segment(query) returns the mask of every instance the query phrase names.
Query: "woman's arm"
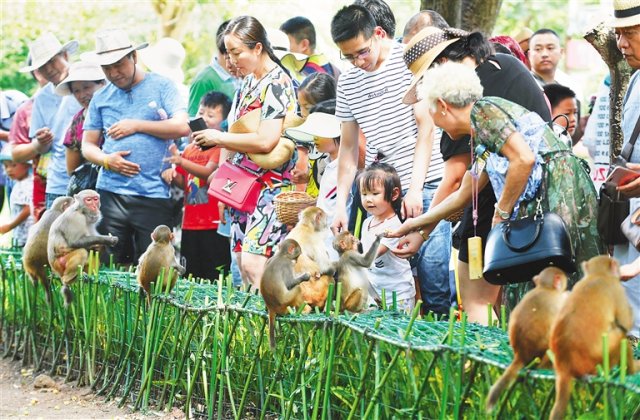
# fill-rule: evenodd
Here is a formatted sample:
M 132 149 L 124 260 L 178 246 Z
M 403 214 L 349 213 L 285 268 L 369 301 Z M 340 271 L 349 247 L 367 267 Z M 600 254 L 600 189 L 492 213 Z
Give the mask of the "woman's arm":
M 82 155 L 80 151 L 75 149 L 67 148 L 65 153 L 66 161 L 67 172 L 70 176 L 74 170 L 79 167 L 82 162 Z
M 280 139 L 284 122 L 284 119 L 261 120 L 257 132 L 253 133 L 233 133 L 223 132 L 213 129 L 208 129 L 193 133 L 193 141 L 200 146 L 221 146 L 232 151 L 247 153 L 268 153 L 274 149 Z

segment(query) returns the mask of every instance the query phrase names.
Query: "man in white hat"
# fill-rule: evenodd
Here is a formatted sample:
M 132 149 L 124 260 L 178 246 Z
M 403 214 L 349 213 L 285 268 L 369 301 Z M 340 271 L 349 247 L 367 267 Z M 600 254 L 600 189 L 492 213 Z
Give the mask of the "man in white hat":
M 12 151 L 14 161 L 23 162 L 37 158 L 36 174 L 40 181 L 46 179 L 46 207 L 49 208 L 55 198 L 66 194 L 69 178 L 66 168 L 65 149 L 62 143 L 66 130 L 75 114 L 82 108 L 73 96 L 61 97 L 55 93 L 55 87 L 67 76 L 69 68 L 69 55 L 76 51 L 78 43 L 74 40 L 62 45 L 52 33 L 44 33 L 30 44 L 31 65 L 21 68 L 20 72 L 30 72 L 37 70 L 49 83 L 36 94 L 33 106 L 29 136 L 32 142 L 24 144 L 16 144 Z
M 119 238 L 118 244 L 111 250 L 117 263 L 134 263 L 151 242 L 150 235 L 155 227 L 162 224 L 172 226 L 173 203 L 169 196 L 169 186 L 161 179 L 161 172 L 168 167 L 163 161 L 172 140 L 189 134 L 188 119 L 184 103 L 175 85 L 171 80 L 154 73 L 145 73 L 137 64 L 137 50 L 146 47 L 146 43 L 135 46 L 131 43 L 126 32 L 119 29 L 111 29 L 96 33 L 96 51 L 82 55 L 83 59 L 100 64 L 109 83 L 92 97 L 84 126 L 82 152 L 85 158 L 94 163 L 102 166 L 96 187 L 101 197 L 103 218 L 98 230 L 113 234 Z M 101 132 L 105 140 L 101 150 L 99 144 Z
M 631 77 L 623 103 L 622 126 L 624 141 L 623 147 L 629 143 L 634 135 L 639 141 L 640 121 L 640 70 L 640 27 L 640 0 L 614 0 L 614 16 L 610 24 L 615 30 L 617 45 L 629 65 L 636 71 Z M 631 279 L 623 283 L 630 303 L 634 312 L 634 326 L 627 334 L 637 343 L 640 336 L 640 253 L 631 243 L 615 246 L 614 255 L 623 265 L 621 269 L 622 276 Z M 626 195 L 632 197 L 630 209 L 631 214 L 640 207 L 640 179 L 618 188 Z M 640 170 L 640 142 L 636 142 L 630 160 L 629 168 Z

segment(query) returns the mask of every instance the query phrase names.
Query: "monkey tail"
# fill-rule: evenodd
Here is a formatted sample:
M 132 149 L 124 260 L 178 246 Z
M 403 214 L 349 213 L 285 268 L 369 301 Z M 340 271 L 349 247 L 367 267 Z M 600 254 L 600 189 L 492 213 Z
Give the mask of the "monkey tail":
M 64 299 L 64 306 L 67 307 L 72 303 L 74 296 L 74 295 L 71 289 L 68 285 L 63 285 L 61 289 L 61 293 Z
M 549 420 L 560 420 L 564 419 L 572 388 L 573 382 L 573 377 L 567 372 L 556 372 L 556 400 L 550 414 Z
M 276 313 L 272 310 L 268 311 L 269 317 L 269 339 L 270 347 L 272 351 L 275 351 L 276 346 L 275 337 L 275 317 Z
M 517 377 L 519 371 L 525 365 L 518 359 L 514 359 L 512 363 L 507 368 L 502 375 L 490 389 L 487 399 L 486 408 L 488 412 L 492 411 L 498 401 L 499 397 L 503 393 L 505 389 L 509 387 Z

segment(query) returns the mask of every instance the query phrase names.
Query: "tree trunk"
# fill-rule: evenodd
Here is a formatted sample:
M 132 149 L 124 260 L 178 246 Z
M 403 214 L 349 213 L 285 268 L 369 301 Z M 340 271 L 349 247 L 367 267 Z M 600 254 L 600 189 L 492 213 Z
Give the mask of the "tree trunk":
M 502 0 L 420 0 L 421 10 L 429 9 L 433 10 L 441 14 L 450 26 L 470 31 L 480 31 L 489 37 L 495 25 L 500 8 L 502 4 Z
M 602 23 L 597 26 L 586 33 L 584 37 L 587 41 L 593 45 L 609 68 L 611 77 L 610 94 L 610 127 L 609 131 L 610 139 L 610 164 L 620 153 L 622 148 L 623 136 L 621 125 L 622 113 L 622 104 L 632 70 L 628 64 L 624 59 L 617 46 L 614 32 L 612 28 L 606 27 Z
M 153 0 L 152 4 L 154 9 L 160 18 L 160 25 L 158 38 L 169 37 L 179 40 L 183 38 L 190 11 L 193 9 L 195 2 L 191 0 Z

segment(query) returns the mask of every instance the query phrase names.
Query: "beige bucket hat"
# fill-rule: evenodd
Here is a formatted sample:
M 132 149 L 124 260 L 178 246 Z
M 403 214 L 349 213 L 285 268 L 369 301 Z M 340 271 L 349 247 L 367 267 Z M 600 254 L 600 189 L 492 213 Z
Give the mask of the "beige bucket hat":
M 71 64 L 68 75 L 61 83 L 56 86 L 55 93 L 61 96 L 65 96 L 71 94 L 70 87 L 70 83 L 76 81 L 97 81 L 104 80 L 105 76 L 100 66 L 96 63 L 84 61 L 82 61 Z
M 635 25 L 640 25 L 640 0 L 613 0 L 613 6 L 614 10 L 612 19 L 610 20 L 609 25 L 615 28 L 637 26 Z
M 419 101 L 416 89 L 422 78 L 425 72 L 429 69 L 433 62 L 446 47 L 457 41 L 462 37 L 468 35 L 468 32 L 459 29 L 451 28 L 442 29 L 435 27 L 426 27 L 416 34 L 405 47 L 403 58 L 408 68 L 413 74 L 413 80 L 403 98 L 403 103 L 408 104 L 413 104 Z
M 148 43 L 142 43 L 135 46 L 130 42 L 128 35 L 123 29 L 109 29 L 96 32 L 96 51 L 85 53 L 81 56 L 84 61 L 90 61 L 102 65 L 109 65 L 116 62 L 134 50 L 139 50 L 148 46 Z
M 29 54 L 31 58 L 31 65 L 19 69 L 20 72 L 28 72 L 36 70 L 44 65 L 53 57 L 62 52 L 66 52 L 70 54 L 75 53 L 78 47 L 78 43 L 76 40 L 72 40 L 63 45 L 59 41 L 54 34 L 47 32 L 42 34 L 35 40 L 29 44 Z
M 175 39 L 171 38 L 162 38 L 156 43 L 141 51 L 139 55 L 143 63 L 150 71 L 166 77 L 175 82 L 180 84 L 184 82 L 184 72 L 182 69 L 182 65 L 185 59 L 186 54 L 183 45 Z

